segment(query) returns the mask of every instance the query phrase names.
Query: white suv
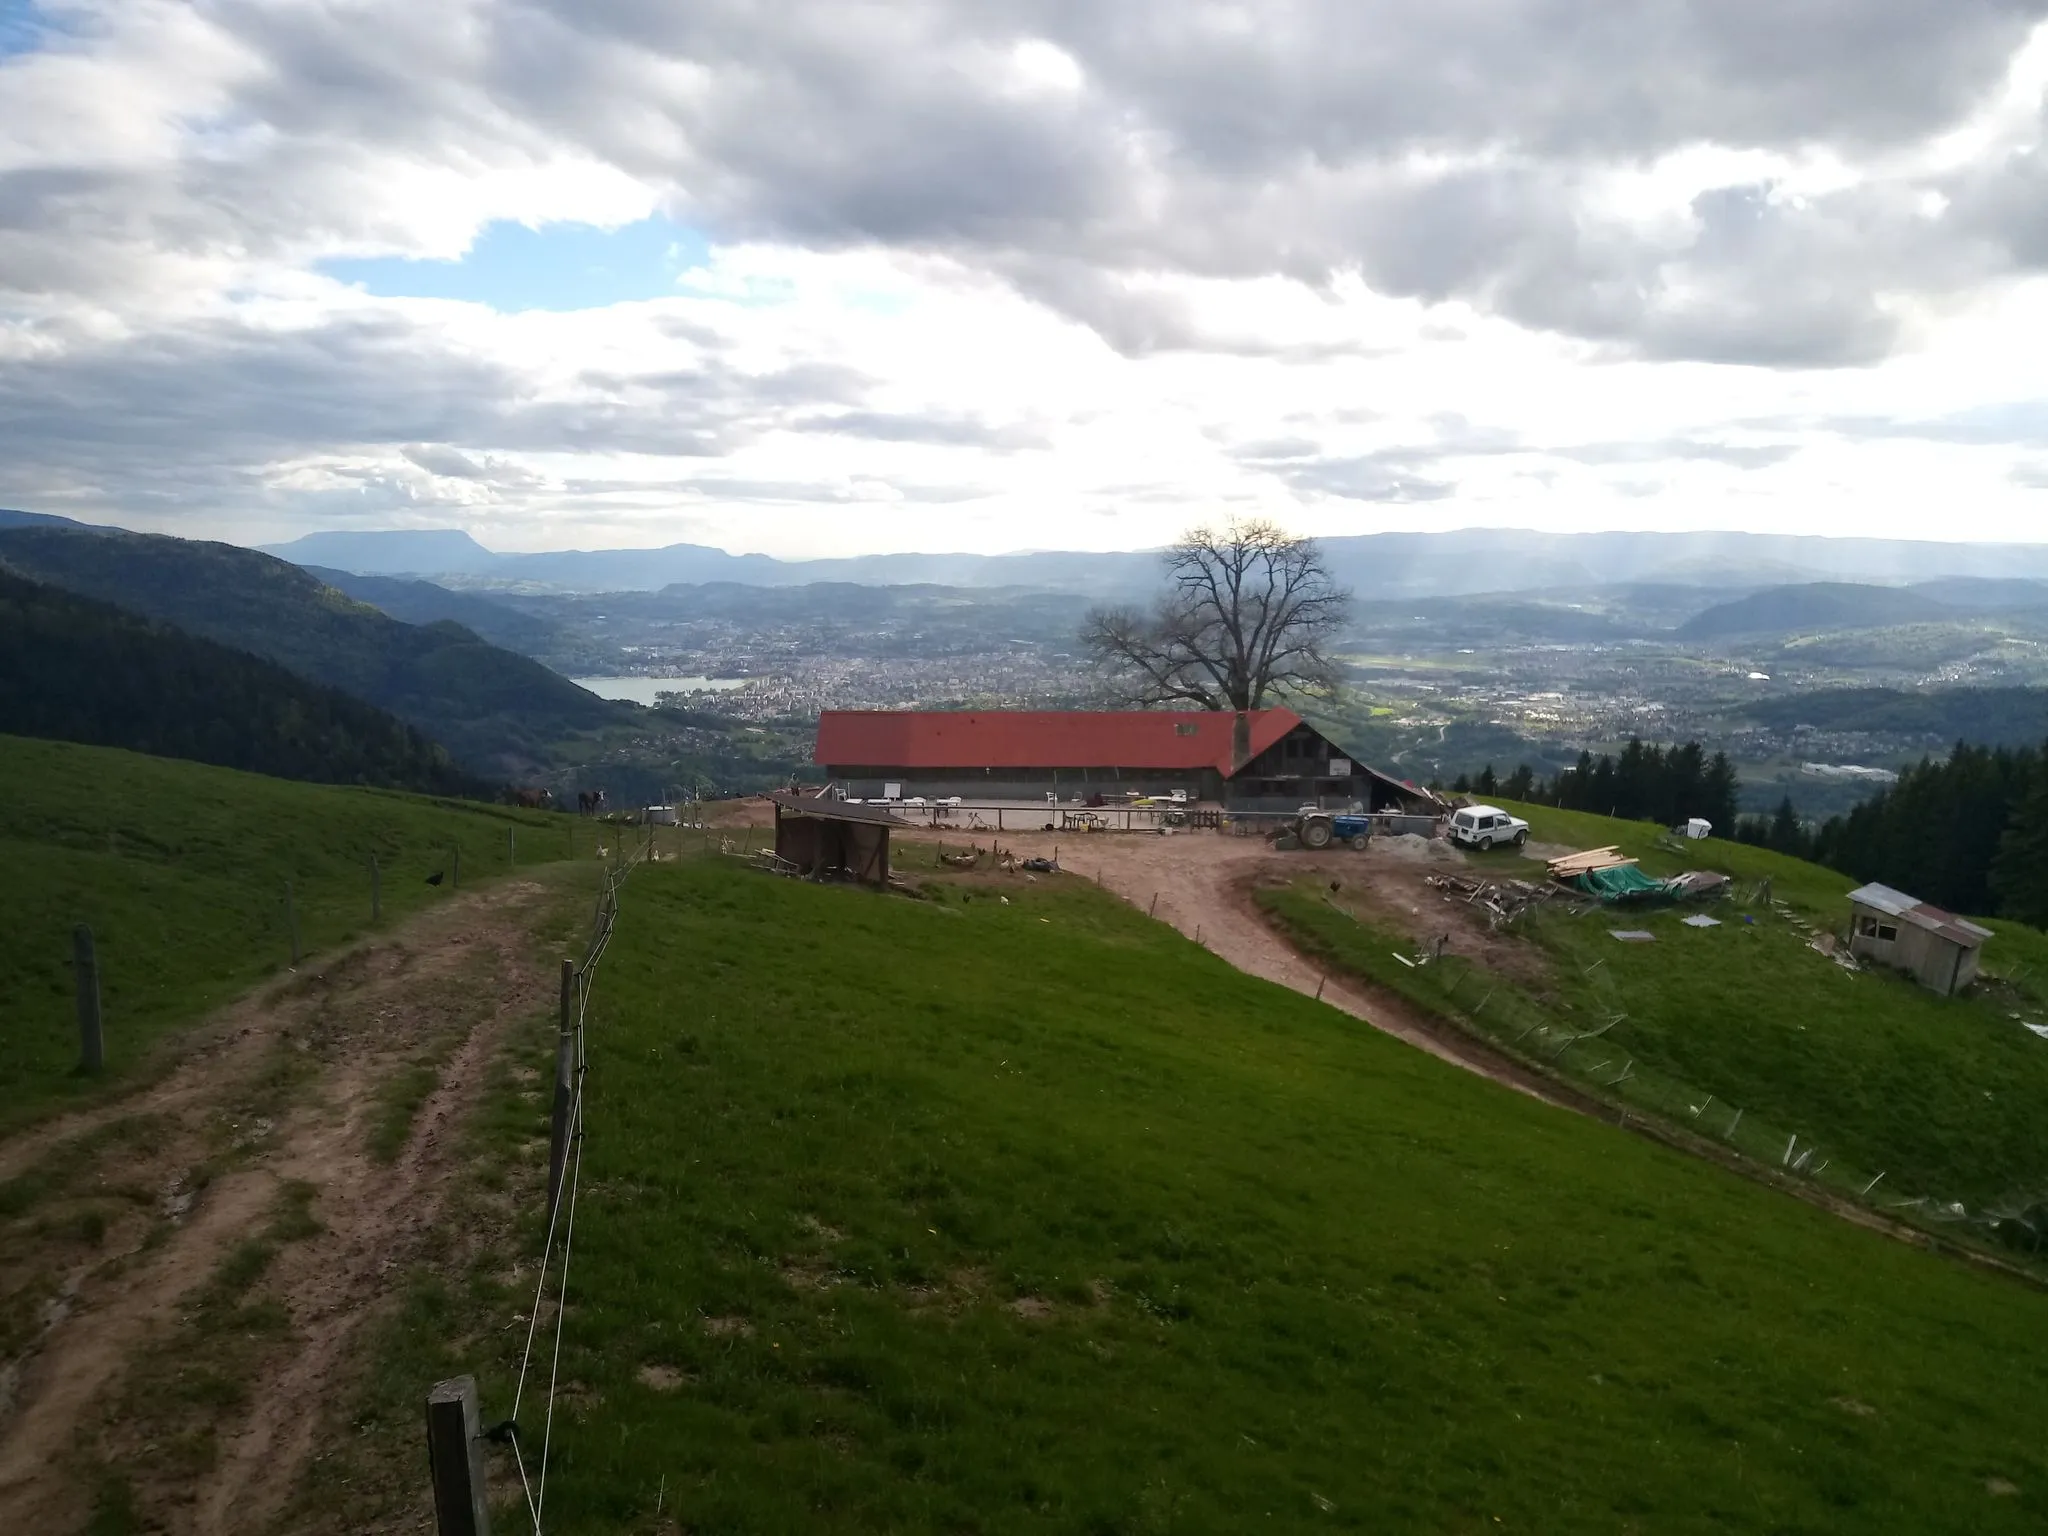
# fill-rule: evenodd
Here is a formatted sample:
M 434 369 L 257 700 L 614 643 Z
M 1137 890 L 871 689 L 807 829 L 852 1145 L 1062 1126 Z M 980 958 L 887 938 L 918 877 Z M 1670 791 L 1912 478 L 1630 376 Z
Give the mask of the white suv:
M 1527 841 L 1529 830 L 1527 822 L 1489 805 L 1475 805 L 1455 811 L 1449 822 L 1447 836 L 1452 842 L 1483 849 L 1507 842 L 1519 847 Z

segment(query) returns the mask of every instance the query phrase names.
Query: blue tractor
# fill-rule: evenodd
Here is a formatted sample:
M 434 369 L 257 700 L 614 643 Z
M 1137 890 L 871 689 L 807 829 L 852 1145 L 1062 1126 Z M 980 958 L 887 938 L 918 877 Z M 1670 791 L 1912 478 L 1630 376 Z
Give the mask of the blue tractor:
M 1302 847 L 1313 850 L 1329 847 L 1334 842 L 1341 842 L 1354 850 L 1363 851 L 1368 845 L 1372 830 L 1370 817 L 1361 813 L 1330 812 L 1304 807 L 1297 817 L 1293 829 Z

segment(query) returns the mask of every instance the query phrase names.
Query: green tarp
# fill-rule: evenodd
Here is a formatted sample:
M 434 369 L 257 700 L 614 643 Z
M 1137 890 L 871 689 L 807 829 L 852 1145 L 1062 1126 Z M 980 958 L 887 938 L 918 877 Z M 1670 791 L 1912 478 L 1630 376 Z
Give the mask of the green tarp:
M 1569 882 L 1575 889 L 1606 902 L 1673 898 L 1669 883 L 1647 877 L 1633 864 L 1580 873 Z

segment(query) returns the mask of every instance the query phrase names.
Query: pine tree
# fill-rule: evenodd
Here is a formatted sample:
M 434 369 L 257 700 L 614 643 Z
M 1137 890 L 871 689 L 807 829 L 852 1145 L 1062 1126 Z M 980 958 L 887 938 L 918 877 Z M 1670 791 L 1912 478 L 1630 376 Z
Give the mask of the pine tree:
M 1617 791 L 1617 772 L 1614 758 L 1603 755 L 1594 766 L 1586 799 L 1586 808 L 1602 815 L 1621 815 Z
M 1673 748 L 1664 756 L 1662 780 L 1662 801 L 1655 818 L 1666 825 L 1677 825 L 1693 817 L 1714 818 L 1705 806 L 1706 769 L 1703 750 L 1696 740 Z
M 1650 751 L 1639 738 L 1632 738 L 1626 745 L 1613 767 L 1613 786 L 1610 798 L 1612 813 L 1623 818 L 1638 819 L 1651 814 L 1656 766 Z
M 2048 930 L 2048 747 L 2034 757 L 2031 788 L 2014 809 L 1999 842 L 1998 851 L 1989 874 L 1989 887 L 1996 900 L 1996 914 Z
M 1506 797 L 1521 801 L 1531 801 L 1537 798 L 1537 789 L 1533 771 L 1527 763 L 1518 764 L 1503 787 Z
M 1476 791 L 1481 795 L 1491 798 L 1498 794 L 1500 786 L 1493 765 L 1489 763 L 1484 766 L 1475 783 Z
M 1739 780 L 1733 765 L 1725 753 L 1717 751 L 1706 767 L 1702 786 L 1700 815 L 1709 820 L 1722 835 L 1732 835 L 1739 819 Z
M 1768 845 L 1773 851 L 1800 857 L 1806 850 L 1805 831 L 1790 797 L 1786 794 L 1772 817 L 1768 837 Z

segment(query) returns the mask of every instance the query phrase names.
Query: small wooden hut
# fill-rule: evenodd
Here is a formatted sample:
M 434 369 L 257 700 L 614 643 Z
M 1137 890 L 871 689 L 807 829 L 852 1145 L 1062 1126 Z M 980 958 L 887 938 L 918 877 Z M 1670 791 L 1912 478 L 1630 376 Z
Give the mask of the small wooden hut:
M 1992 931 L 1881 884 L 1868 884 L 1849 895 L 1853 921 L 1849 949 L 1858 956 L 1907 971 L 1928 988 L 1948 997 L 1969 984 L 1977 974 L 1979 950 Z
M 848 804 L 840 800 L 777 793 L 769 796 L 775 807 L 775 854 L 808 879 L 836 875 L 879 886 L 888 882 L 890 828 L 905 825 L 884 807 Z

